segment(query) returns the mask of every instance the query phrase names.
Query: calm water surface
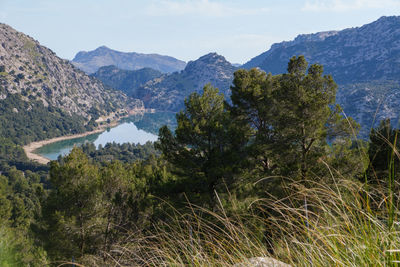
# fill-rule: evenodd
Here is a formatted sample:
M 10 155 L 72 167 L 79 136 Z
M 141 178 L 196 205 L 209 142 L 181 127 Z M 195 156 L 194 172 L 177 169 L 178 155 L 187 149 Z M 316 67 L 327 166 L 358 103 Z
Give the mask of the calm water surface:
M 155 113 L 153 114 L 147 114 L 131 117 L 125 120 L 119 125 L 104 132 L 91 135 L 79 138 L 61 141 L 46 145 L 36 150 L 35 152 L 51 160 L 57 159 L 59 155 L 66 155 L 71 151 L 74 146 L 79 146 L 87 142 L 94 143 L 97 148 L 100 144 L 103 146 L 108 143 L 112 142 L 121 143 L 126 143 L 128 142 L 137 144 L 138 143 L 143 144 L 149 141 L 156 141 L 158 137 L 157 134 L 159 128 L 163 125 L 167 125 L 174 130 L 175 126 L 175 114 L 164 114 L 166 113 L 159 114 Z

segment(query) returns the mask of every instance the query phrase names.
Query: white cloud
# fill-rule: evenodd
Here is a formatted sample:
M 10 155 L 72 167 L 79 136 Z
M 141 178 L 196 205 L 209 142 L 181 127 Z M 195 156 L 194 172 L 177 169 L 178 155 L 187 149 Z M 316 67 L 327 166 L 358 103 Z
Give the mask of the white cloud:
M 197 15 L 213 17 L 227 17 L 231 16 L 252 15 L 263 14 L 268 12 L 270 10 L 267 8 L 242 8 L 229 5 L 225 3 L 216 2 L 211 0 L 160 0 L 154 2 L 148 7 L 147 12 L 148 15 L 157 16 L 176 16 L 193 15 Z
M 305 4 L 302 9 L 304 11 L 315 11 L 313 12 L 329 11 L 342 12 L 356 10 L 371 8 L 381 9 L 386 8 L 384 9 L 391 8 L 400 8 L 400 0 L 308 0 Z

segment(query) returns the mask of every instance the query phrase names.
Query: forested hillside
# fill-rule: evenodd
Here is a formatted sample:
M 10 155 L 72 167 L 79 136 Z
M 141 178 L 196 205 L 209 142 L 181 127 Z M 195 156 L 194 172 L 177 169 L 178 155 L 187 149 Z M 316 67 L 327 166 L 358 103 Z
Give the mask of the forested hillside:
M 98 69 L 93 75 L 95 77 L 100 80 L 105 84 L 115 89 L 120 90 L 126 94 L 130 96 L 137 94 L 137 90 L 149 81 L 159 77 L 163 74 L 156 70 L 150 68 L 146 68 L 135 70 L 125 70 L 119 69 L 114 66 L 106 66 Z
M 234 264 L 258 255 L 268 255 L 301 267 L 305 261 L 300 255 L 315 255 L 306 247 L 298 247 L 291 238 L 292 234 L 305 242 L 315 242 L 314 223 L 326 228 L 327 234 L 331 231 L 341 231 L 342 224 L 338 224 L 336 230 L 331 229 L 332 216 L 344 216 L 342 212 L 333 210 L 345 199 L 353 199 L 354 186 L 372 185 L 385 178 L 388 168 L 383 161 L 374 162 L 390 151 L 390 146 L 379 138 L 380 134 L 387 136 L 390 142 L 395 142 L 397 130 L 393 129 L 388 121 L 372 132 L 369 146 L 355 138 L 358 126 L 355 121 L 341 114 L 341 107 L 335 103 L 336 84 L 331 76 L 324 75 L 322 65 L 308 65 L 303 56 L 291 58 L 286 74 L 272 75 L 255 69 L 235 71 L 230 104 L 218 89 L 207 84 L 201 92 L 189 94 L 183 110 L 176 115 L 177 127 L 174 132 L 165 126 L 159 130 L 159 141 L 154 145 L 109 144 L 98 149 L 89 144 L 76 148 L 68 155 L 50 163 L 48 177 L 39 184 L 39 176 L 26 188 L 36 188 L 34 209 L 24 227 L 15 224 L 18 216 L 6 215 L 7 229 L 13 233 L 17 229 L 23 229 L 33 237 L 24 241 L 36 257 L 30 259 L 14 251 L 17 260 L 39 265 L 45 262 L 67 262 L 73 260 L 87 266 L 118 264 L 126 266 L 192 264 L 203 265 L 211 262 L 216 265 Z M 374 199 L 375 189 L 364 188 L 362 192 L 372 195 L 370 200 L 361 195 L 347 208 L 354 212 L 350 226 L 358 231 L 357 219 L 364 220 L 361 203 L 369 203 L 369 216 L 375 220 L 386 214 Z M 332 264 L 340 260 L 347 262 L 357 256 L 357 262 L 365 263 L 364 253 L 356 254 L 343 249 L 340 254 L 332 254 L 331 250 L 342 249 L 329 245 L 318 260 Z M 22 208 L 7 200 L 11 214 Z M 346 247 L 353 245 L 355 236 L 350 232 Z M 332 198 L 329 203 L 318 202 L 324 195 Z M 3 185 L 12 188 L 14 179 Z M 15 189 L 7 189 L 11 198 Z M 192 252 L 202 257 L 192 259 Z M 287 233 L 285 227 L 297 229 Z M 298 255 L 292 258 L 287 250 Z M 306 227 L 302 218 L 311 225 Z M 290 210 L 296 208 L 298 216 Z M 392 183 L 392 190 L 398 187 Z

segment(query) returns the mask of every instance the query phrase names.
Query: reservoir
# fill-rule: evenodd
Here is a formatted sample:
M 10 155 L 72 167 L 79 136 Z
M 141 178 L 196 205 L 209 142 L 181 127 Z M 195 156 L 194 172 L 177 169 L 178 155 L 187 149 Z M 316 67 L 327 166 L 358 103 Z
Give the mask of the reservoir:
M 97 147 L 100 145 L 104 146 L 105 144 L 114 142 L 117 143 L 135 143 L 144 144 L 149 141 L 154 143 L 158 138 L 158 130 L 161 126 L 165 125 L 174 130 L 176 126 L 175 115 L 174 113 L 151 113 L 147 114 L 142 114 L 123 119 L 117 127 L 110 128 L 103 132 L 90 135 L 83 137 L 55 142 L 41 147 L 36 150 L 35 153 L 43 156 L 51 160 L 56 160 L 59 155 L 66 155 L 71 151 L 74 146 L 79 146 L 87 142 L 93 143 Z

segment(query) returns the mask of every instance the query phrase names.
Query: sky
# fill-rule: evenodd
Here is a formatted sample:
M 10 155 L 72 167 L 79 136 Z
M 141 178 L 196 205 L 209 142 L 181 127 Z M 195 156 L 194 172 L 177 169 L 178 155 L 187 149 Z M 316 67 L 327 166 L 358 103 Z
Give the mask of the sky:
M 233 63 L 244 63 L 270 48 L 273 43 L 294 39 L 299 34 L 356 27 L 372 22 L 383 16 L 400 15 L 400 0 L 0 0 L 0 22 L 5 23 L 37 40 L 43 45 L 49 48 L 62 58 L 72 59 L 78 51 L 89 51 L 103 45 L 113 49 L 126 52 L 153 53 L 172 56 L 185 61 L 194 60 L 210 52 L 217 52 Z

